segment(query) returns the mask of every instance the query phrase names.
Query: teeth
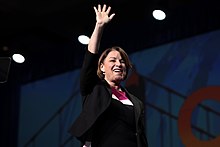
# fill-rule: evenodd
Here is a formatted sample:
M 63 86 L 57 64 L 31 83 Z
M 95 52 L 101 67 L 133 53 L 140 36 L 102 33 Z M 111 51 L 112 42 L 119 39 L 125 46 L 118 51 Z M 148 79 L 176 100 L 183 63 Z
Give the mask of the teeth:
M 113 71 L 119 72 L 122 70 L 115 70 Z

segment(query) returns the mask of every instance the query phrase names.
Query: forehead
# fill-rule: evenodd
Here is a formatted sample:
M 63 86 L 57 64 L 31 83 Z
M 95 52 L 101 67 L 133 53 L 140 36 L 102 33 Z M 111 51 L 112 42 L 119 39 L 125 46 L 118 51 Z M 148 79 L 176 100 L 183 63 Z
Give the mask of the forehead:
M 107 58 L 116 57 L 114 58 L 120 57 L 121 59 L 121 55 L 119 51 L 114 50 L 108 53 Z

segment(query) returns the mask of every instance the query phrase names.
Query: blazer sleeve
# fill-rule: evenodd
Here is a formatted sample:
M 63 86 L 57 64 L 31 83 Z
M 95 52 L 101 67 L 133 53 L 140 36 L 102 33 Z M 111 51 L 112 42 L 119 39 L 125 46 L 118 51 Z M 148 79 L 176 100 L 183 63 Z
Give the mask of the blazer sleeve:
M 84 59 L 80 73 L 80 90 L 81 94 L 83 97 L 87 95 L 92 92 L 92 91 L 94 87 L 98 81 L 97 71 L 98 63 L 98 54 L 94 54 L 86 50 L 86 52 L 84 58 Z

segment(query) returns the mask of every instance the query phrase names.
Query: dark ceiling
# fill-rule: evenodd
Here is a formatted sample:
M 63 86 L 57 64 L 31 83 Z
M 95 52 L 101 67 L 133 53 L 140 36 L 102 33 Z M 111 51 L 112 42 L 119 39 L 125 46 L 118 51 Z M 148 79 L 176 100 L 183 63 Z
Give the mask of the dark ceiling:
M 23 65 L 12 63 L 12 68 L 16 65 L 16 69 L 23 77 L 24 82 L 35 80 L 71 70 L 80 67 L 85 49 L 85 46 L 78 43 L 77 39 L 78 35 L 82 34 L 91 35 L 95 22 L 95 13 L 92 7 L 100 3 L 112 6 L 112 12 L 116 13 L 113 21 L 106 27 L 101 46 L 103 48 L 114 45 L 118 45 L 122 47 L 129 53 L 166 43 L 215 30 L 220 29 L 220 14 L 217 0 L 137 0 L 133 1 L 125 0 L 104 0 L 100 1 L 96 0 L 37 0 L 0 0 L 0 20 L 1 24 L 0 31 L 0 42 L 1 48 L 7 45 L 8 49 L 0 51 L 1 55 L 11 56 L 11 54 L 17 50 L 25 53 L 27 59 Z M 167 12 L 167 17 L 165 21 L 157 21 L 152 18 L 151 13 L 154 8 L 159 5 L 163 6 Z

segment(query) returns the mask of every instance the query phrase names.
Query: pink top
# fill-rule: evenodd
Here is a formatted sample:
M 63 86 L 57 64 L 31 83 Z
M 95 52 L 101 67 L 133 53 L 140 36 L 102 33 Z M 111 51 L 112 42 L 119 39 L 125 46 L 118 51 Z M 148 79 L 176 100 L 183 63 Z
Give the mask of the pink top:
M 112 88 L 112 93 L 120 100 L 127 100 L 128 99 L 125 92 L 116 90 L 115 88 Z

